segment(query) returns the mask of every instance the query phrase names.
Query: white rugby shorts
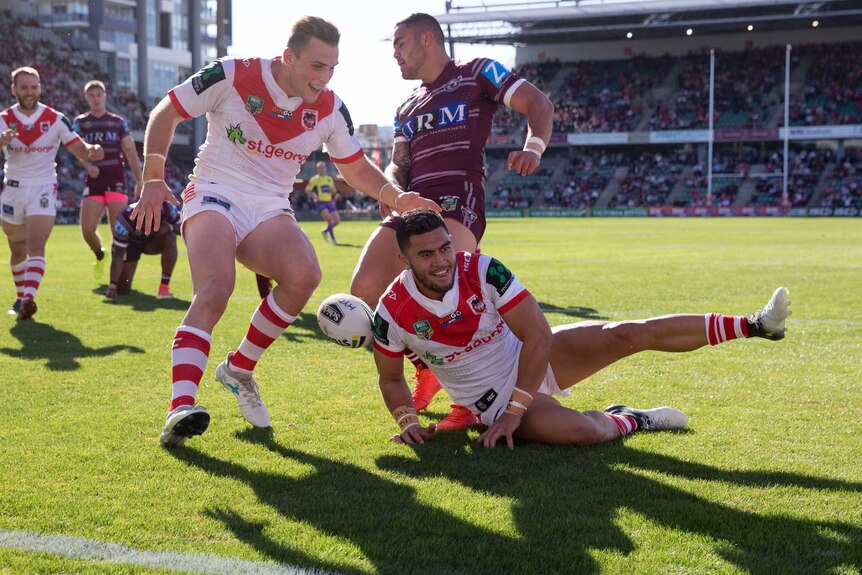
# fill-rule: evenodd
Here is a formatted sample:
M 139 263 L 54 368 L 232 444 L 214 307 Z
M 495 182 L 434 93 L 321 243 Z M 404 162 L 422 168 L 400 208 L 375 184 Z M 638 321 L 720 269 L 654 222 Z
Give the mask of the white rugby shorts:
M 478 416 L 483 425 L 489 426 L 493 424 L 505 411 L 507 407 L 516 383 L 517 373 L 517 365 L 513 372 L 513 376 L 508 379 L 504 388 L 500 390 L 496 400 L 484 412 L 480 412 L 474 405 L 468 407 L 474 414 Z M 537 392 L 553 396 L 568 396 L 571 389 L 561 390 L 559 387 L 556 378 L 550 365 L 549 365 L 545 376 Z
M 27 216 L 43 215 L 48 216 L 56 216 L 57 184 L 47 184 L 32 186 L 21 185 L 13 186 L 6 183 L 3 188 L 2 194 L 0 194 L 0 219 L 14 225 L 23 225 Z
M 245 193 L 226 185 L 195 180 L 183 191 L 182 220 L 184 224 L 198 213 L 212 211 L 222 214 L 234 229 L 237 246 L 257 227 L 266 220 L 282 215 L 286 215 L 295 220 L 294 212 L 287 197 L 254 195 Z

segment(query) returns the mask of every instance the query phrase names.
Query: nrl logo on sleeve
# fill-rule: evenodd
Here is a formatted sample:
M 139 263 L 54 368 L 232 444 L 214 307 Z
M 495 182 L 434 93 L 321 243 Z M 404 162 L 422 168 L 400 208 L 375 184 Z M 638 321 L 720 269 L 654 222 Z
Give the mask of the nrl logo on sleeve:
M 191 82 L 195 93 L 199 95 L 214 84 L 226 79 L 225 73 L 221 61 L 215 60 L 194 75 Z
M 256 95 L 249 95 L 245 102 L 245 107 L 248 112 L 253 115 L 257 115 L 261 113 L 264 105 L 264 100 L 260 97 Z
M 420 320 L 413 324 L 414 329 L 418 337 L 425 340 L 430 340 L 434 333 L 429 321 L 425 320 Z
M 513 274 L 501 263 L 495 259 L 492 258 L 486 275 L 486 280 L 488 284 L 494 287 L 499 295 L 502 296 L 510 286 L 513 280 Z

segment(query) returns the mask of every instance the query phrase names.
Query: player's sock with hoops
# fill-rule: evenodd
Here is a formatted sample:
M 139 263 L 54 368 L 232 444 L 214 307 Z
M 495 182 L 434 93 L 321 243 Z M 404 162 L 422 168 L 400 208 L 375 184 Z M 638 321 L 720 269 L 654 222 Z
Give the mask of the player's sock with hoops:
M 171 356 L 172 364 L 172 395 L 170 411 L 181 405 L 194 405 L 196 393 L 207 363 L 210 350 L 211 338 L 210 334 L 202 330 L 188 326 L 182 325 L 177 328 L 173 344 Z
M 276 304 L 273 294 L 271 292 L 261 303 L 253 315 L 246 335 L 230 359 L 230 370 L 241 373 L 251 373 L 265 350 L 296 320 L 296 316 L 291 315 L 284 311 Z
M 748 337 L 749 333 L 747 320 L 745 316 L 725 316 L 721 314 L 710 313 L 705 315 L 706 334 L 710 345 L 714 346 L 734 339 Z
M 638 428 L 638 422 L 632 415 L 614 414 L 606 412 L 602 414 L 611 419 L 620 431 L 621 436 L 625 436 L 637 430 Z
M 17 296 L 19 300 L 23 297 L 25 278 L 25 273 L 27 265 L 27 261 L 26 259 L 17 264 L 10 265 Z
M 22 297 L 24 298 L 35 299 L 37 292 L 44 277 L 46 269 L 46 261 L 44 257 L 28 257 L 26 261 L 26 267 L 24 277 L 24 283 Z

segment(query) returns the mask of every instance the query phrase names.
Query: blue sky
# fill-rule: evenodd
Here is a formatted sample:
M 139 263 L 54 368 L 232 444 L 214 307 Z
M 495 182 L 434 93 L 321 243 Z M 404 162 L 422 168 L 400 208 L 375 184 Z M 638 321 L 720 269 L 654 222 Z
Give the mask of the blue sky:
M 391 125 L 395 109 L 418 82 L 403 80 L 392 56 L 391 38 L 394 23 L 414 12 L 426 12 L 436 16 L 445 13 L 445 0 L 414 0 L 362 2 L 355 0 L 321 0 L 309 4 L 306 13 L 324 18 L 337 25 L 342 35 L 339 49 L 339 63 L 330 86 L 347 104 L 356 124 L 372 124 Z M 299 3 L 270 0 L 234 0 L 233 5 L 234 24 L 233 31 L 233 45 L 228 53 L 239 56 L 279 56 L 285 46 L 291 24 L 304 13 L 293 8 Z M 456 59 L 469 59 L 479 56 L 492 57 L 510 67 L 514 64 L 514 48 L 503 47 L 456 45 Z

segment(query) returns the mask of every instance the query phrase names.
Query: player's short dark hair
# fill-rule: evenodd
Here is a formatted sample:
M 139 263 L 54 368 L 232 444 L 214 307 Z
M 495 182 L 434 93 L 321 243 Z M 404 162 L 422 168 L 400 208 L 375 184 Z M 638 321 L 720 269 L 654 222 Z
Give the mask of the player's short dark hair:
M 415 13 L 396 23 L 396 27 L 404 25 L 411 28 L 415 28 L 424 31 L 431 32 L 436 40 L 442 45 L 445 43 L 445 37 L 439 22 L 431 15 L 424 13 Z
M 340 39 L 340 33 L 336 26 L 329 22 L 319 17 L 313 16 L 304 16 L 294 23 L 287 45 L 297 56 L 307 45 L 311 38 L 316 38 L 330 46 L 337 47 Z
M 419 235 L 427 233 L 437 229 L 442 228 L 448 233 L 448 229 L 443 219 L 439 214 L 428 208 L 418 208 L 406 212 L 402 214 L 396 228 L 396 239 L 400 250 L 405 254 L 409 246 L 410 239 L 415 235 Z
M 12 71 L 11 76 L 12 81 L 13 85 L 16 85 L 16 81 L 18 77 L 23 74 L 26 74 L 34 76 L 41 82 L 41 79 L 38 71 L 34 68 L 24 66 L 26 67 L 20 67 Z

